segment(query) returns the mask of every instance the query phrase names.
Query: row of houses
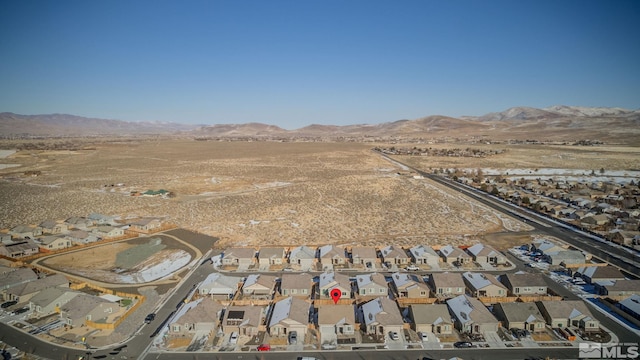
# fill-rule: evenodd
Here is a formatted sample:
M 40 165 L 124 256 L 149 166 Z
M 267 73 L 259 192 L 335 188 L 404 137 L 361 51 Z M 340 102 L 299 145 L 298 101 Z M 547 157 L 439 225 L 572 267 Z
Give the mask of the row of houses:
M 407 273 L 394 273 L 387 277 L 379 273 L 362 274 L 352 277 L 332 271 L 323 273 L 315 278 L 308 273 L 294 274 L 285 274 L 280 278 L 266 274 L 252 274 L 245 278 L 230 276 L 220 273 L 212 273 L 200 284 L 198 291 L 201 296 L 207 295 L 216 299 L 227 300 L 236 298 L 259 300 L 268 300 L 278 296 L 292 296 L 307 299 L 331 299 L 330 292 L 337 288 L 341 293 L 341 300 L 391 295 L 396 298 L 411 299 L 424 299 L 433 298 L 442 300 L 464 294 L 468 294 L 477 297 L 488 298 L 548 295 L 548 288 L 543 278 L 529 273 L 504 274 L 499 276 L 475 272 L 455 273 L 451 272 L 435 273 L 424 276 Z
M 436 267 L 442 262 L 458 266 L 474 262 L 480 264 L 501 265 L 507 262 L 506 257 L 499 251 L 487 245 L 481 244 L 470 246 L 456 247 L 449 245 L 437 248 L 425 245 L 419 245 L 409 248 L 404 248 L 392 245 L 379 248 L 363 246 L 356 246 L 348 248 L 334 245 L 326 245 L 316 248 L 301 246 L 291 248 L 281 247 L 262 247 L 258 249 L 250 247 L 236 247 L 225 250 L 222 259 L 222 265 L 249 268 L 257 264 L 261 267 L 274 265 L 281 266 L 290 266 L 295 269 L 305 271 L 316 270 L 318 263 L 321 269 L 330 269 L 350 264 L 357 267 L 368 268 L 375 268 L 377 264 L 383 263 L 387 265 L 405 266 L 411 264 L 421 266 Z
M 538 179 L 527 179 L 491 178 L 475 179 L 459 176 L 457 180 L 493 194 L 511 202 L 530 207 L 538 211 L 587 229 L 598 232 L 612 241 L 629 246 L 640 245 L 640 187 L 634 183 L 620 183 L 600 181 L 582 182 L 576 180 Z
M 62 321 L 67 325 L 76 326 L 85 325 L 85 320 L 104 322 L 108 319 L 119 315 L 123 311 L 119 303 L 120 298 L 111 295 L 95 296 L 70 289 L 70 284 L 67 278 L 60 274 L 53 274 L 46 276 L 39 276 L 30 268 L 13 268 L 0 265 L 0 296 L 3 302 L 8 301 L 16 301 L 15 308 L 28 307 L 31 311 L 31 317 L 38 318 L 59 314 Z
M 226 305 L 210 297 L 202 297 L 188 304 L 177 314 L 169 325 L 169 336 L 191 336 L 197 331 L 222 332 L 226 334 L 237 333 L 244 336 L 254 336 L 265 329 L 271 337 L 283 337 L 294 331 L 303 340 L 311 327 L 319 331 L 321 344 L 354 343 L 358 330 L 383 342 L 386 334 L 410 328 L 418 332 L 439 335 L 451 335 L 456 329 L 459 333 L 472 334 L 482 334 L 489 331 L 498 331 L 500 327 L 528 330 L 534 332 L 544 331 L 547 327 L 558 328 L 572 327 L 585 331 L 599 331 L 599 323 L 582 301 L 552 301 L 499 303 L 490 308 L 469 295 L 460 295 L 438 304 L 411 304 L 405 308 L 387 296 L 379 296 L 358 304 L 315 304 L 311 301 L 292 296 L 282 298 L 268 305 Z
M 91 214 L 87 217 L 72 217 L 63 221 L 47 220 L 37 225 L 19 225 L 0 233 L 0 255 L 11 258 L 18 258 L 30 256 L 43 252 L 49 252 L 110 239 L 116 239 L 124 236 L 127 230 L 144 233 L 151 232 L 162 227 L 164 223 L 162 219 L 154 218 L 142 218 L 121 224 L 113 217 L 100 214 Z

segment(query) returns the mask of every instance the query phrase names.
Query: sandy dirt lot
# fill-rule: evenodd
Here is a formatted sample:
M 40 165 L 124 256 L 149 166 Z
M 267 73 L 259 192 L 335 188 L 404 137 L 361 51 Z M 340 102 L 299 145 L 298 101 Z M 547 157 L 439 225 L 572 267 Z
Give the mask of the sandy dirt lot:
M 49 218 L 59 219 L 96 212 L 122 216 L 166 216 L 179 226 L 221 238 L 215 246 L 278 244 L 385 244 L 412 245 L 417 243 L 438 244 L 476 242 L 482 235 L 495 232 L 528 230 L 526 225 L 492 211 L 460 195 L 427 180 L 414 179 L 411 174 L 373 153 L 371 144 L 338 143 L 216 142 L 184 140 L 164 140 L 97 145 L 95 149 L 65 152 L 21 151 L 2 160 L 22 164 L 19 168 L 0 170 L 0 229 L 23 223 L 36 223 Z M 422 168 L 443 167 L 538 167 L 569 166 L 640 168 L 638 152 L 628 148 L 608 149 L 538 146 L 526 148 L 512 147 L 503 154 L 484 159 L 460 158 L 415 158 L 408 161 Z M 127 196 L 130 192 L 161 188 L 174 192 L 177 197 L 169 199 Z M 41 171 L 39 177 L 23 176 L 28 171 Z M 123 183 L 120 188 L 109 185 Z

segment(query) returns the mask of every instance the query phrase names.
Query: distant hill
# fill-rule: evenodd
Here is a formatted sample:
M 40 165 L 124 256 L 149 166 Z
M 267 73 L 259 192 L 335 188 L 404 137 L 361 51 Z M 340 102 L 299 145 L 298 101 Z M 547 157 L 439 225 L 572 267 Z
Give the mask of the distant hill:
M 577 107 L 556 105 L 542 109 L 527 107 L 517 107 L 481 116 L 467 116 L 458 118 L 436 115 L 410 120 L 400 120 L 376 124 L 358 124 L 341 126 L 313 124 L 296 130 L 287 130 L 274 125 L 258 123 L 204 125 L 187 125 L 175 123 L 131 122 L 90 118 L 62 114 L 40 115 L 21 115 L 10 113 L 0 113 L 0 136 L 88 136 L 111 135 L 176 134 L 198 138 L 220 138 L 243 137 L 282 138 L 307 137 L 331 139 L 336 138 L 435 138 L 450 137 L 464 139 L 480 136 L 489 140 L 526 139 L 565 141 L 588 139 L 640 145 L 640 111 L 617 108 L 591 107 Z
M 21 115 L 3 111 L 0 115 L 0 135 L 5 137 L 25 135 L 30 136 L 85 136 L 108 135 L 130 135 L 153 134 L 170 134 L 179 131 L 194 130 L 198 126 L 173 123 L 149 122 L 130 122 L 115 120 L 90 118 L 65 114 L 31 115 Z

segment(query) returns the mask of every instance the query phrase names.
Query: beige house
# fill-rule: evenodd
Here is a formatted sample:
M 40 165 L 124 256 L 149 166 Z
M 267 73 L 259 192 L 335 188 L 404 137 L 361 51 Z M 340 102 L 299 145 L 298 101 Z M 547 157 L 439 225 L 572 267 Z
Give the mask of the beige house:
M 273 306 L 268 327 L 268 331 L 271 336 L 285 336 L 294 331 L 296 332 L 298 337 L 301 341 L 305 338 L 309 323 L 309 319 L 310 303 L 304 300 L 294 297 L 289 297 L 276 302 Z
M 123 228 L 106 225 L 102 225 L 104 226 L 99 226 L 92 232 L 95 234 L 99 237 L 103 239 L 107 239 L 116 238 L 124 236 L 124 230 Z
M 182 306 L 168 327 L 170 336 L 182 336 L 191 337 L 198 332 L 203 332 L 214 333 L 217 329 L 218 324 L 222 313 L 223 307 L 219 302 L 209 297 L 204 297 L 188 303 Z
M 404 273 L 395 273 L 391 276 L 394 289 L 398 297 L 403 298 L 415 299 L 420 298 L 428 298 L 430 295 L 430 290 L 426 283 L 423 282 L 417 275 Z
M 60 274 L 54 274 L 52 275 L 19 284 L 8 288 L 3 296 L 4 300 L 9 301 L 9 300 L 13 301 L 14 300 L 20 303 L 27 303 L 31 298 L 45 289 L 51 287 L 69 288 L 69 282 L 66 277 Z
M 0 255 L 13 258 L 18 258 L 33 255 L 39 253 L 40 248 L 33 240 L 29 239 L 16 239 L 16 241 L 11 241 L 0 244 Z
M 494 265 L 505 264 L 507 261 L 505 255 L 500 252 L 494 248 L 487 245 L 481 244 L 479 243 L 467 248 L 467 252 L 471 255 L 474 261 L 480 264 L 489 264 Z
M 323 345 L 328 344 L 336 344 L 340 341 L 347 341 L 347 339 L 354 339 L 356 330 L 355 309 L 353 305 L 333 305 L 322 306 L 317 309 L 317 315 L 318 329 L 320 333 L 321 342 Z
M 566 300 L 562 301 L 540 301 L 536 303 L 547 324 L 553 328 L 563 328 L 572 326 L 580 329 L 584 331 L 599 331 L 599 321 L 595 319 L 590 311 L 582 300 Z
M 351 256 L 353 264 L 360 267 L 367 268 L 375 268 L 377 263 L 379 262 L 379 258 L 377 256 L 375 248 L 366 246 L 355 246 L 351 248 Z
M 224 313 L 221 324 L 223 332 L 228 335 L 234 332 L 246 336 L 256 336 L 260 330 L 260 325 L 262 324 L 265 314 L 264 315 L 265 307 L 253 305 L 251 306 L 229 306 Z
M 63 223 L 58 223 L 57 221 L 53 220 L 45 220 L 39 224 L 39 226 L 42 230 L 43 235 L 44 234 L 52 234 L 52 235 L 65 233 L 69 230 L 67 224 Z
M 340 273 L 332 272 L 320 274 L 319 281 L 319 298 L 323 299 L 327 299 L 331 298 L 330 294 L 331 290 L 335 289 L 339 289 L 341 293 L 341 298 L 347 299 L 352 297 L 351 290 L 351 283 L 348 276 Z
M 510 303 L 496 303 L 493 307 L 493 311 L 496 316 L 504 325 L 508 329 L 524 329 L 533 332 L 540 332 L 545 330 L 546 322 L 535 303 L 529 302 L 512 302 Z
M 68 248 L 73 246 L 73 243 L 68 239 L 61 235 L 51 235 L 40 238 L 41 245 L 40 246 L 41 251 L 45 252 L 58 250 Z
M 331 269 L 337 265 L 346 265 L 347 261 L 344 248 L 339 247 L 332 245 L 326 245 L 318 248 L 318 256 L 323 269 Z
M 59 307 L 61 320 L 68 325 L 75 326 L 88 325 L 87 321 L 103 323 L 109 322 L 108 319 L 111 315 L 118 312 L 120 307 L 119 303 L 109 301 L 99 297 L 81 293 Z
M 547 295 L 548 287 L 543 277 L 537 274 L 527 273 L 508 273 L 500 276 L 500 282 L 505 285 L 508 291 L 508 295 L 513 296 Z
M 362 320 L 360 321 L 363 331 L 371 335 L 386 336 L 393 331 L 398 333 L 402 333 L 404 323 L 400 312 L 396 302 L 386 297 L 379 297 L 361 305 Z
M 250 274 L 246 279 L 243 285 L 242 289 L 244 297 L 247 298 L 247 297 L 255 299 L 271 299 L 273 294 L 276 283 L 276 277 L 271 275 L 259 274 Z
M 307 273 L 296 274 L 288 273 L 284 273 L 281 279 L 280 290 L 281 295 L 286 296 L 291 296 L 303 298 L 307 298 L 311 296 L 314 283 L 311 275 Z
M 438 266 L 440 259 L 439 255 L 429 246 L 423 245 L 419 245 L 412 247 L 409 251 L 413 260 L 416 265 L 427 265 L 431 267 Z
M 461 274 L 445 272 L 446 273 L 434 273 L 429 276 L 429 284 L 436 297 L 441 298 L 449 298 L 465 294 L 465 289 L 466 287 Z
M 49 287 L 30 298 L 29 305 L 30 310 L 32 310 L 36 317 L 44 317 L 55 313 L 59 313 L 62 306 L 80 294 L 80 292 L 72 291 L 66 288 L 56 287 Z
M 462 266 L 468 264 L 472 262 L 472 257 L 467 253 L 458 247 L 454 247 L 450 245 L 445 246 L 440 248 L 439 252 L 444 262 L 451 264 L 455 266 Z
M 391 245 L 380 249 L 381 254 L 384 262 L 388 264 L 393 264 L 401 266 L 408 264 L 409 258 L 404 250 L 400 247 Z
M 477 299 L 464 295 L 460 295 L 446 301 L 451 313 L 455 320 L 454 326 L 461 333 L 478 334 L 490 331 L 499 331 L 500 323 L 490 311 Z
M 507 288 L 494 277 L 493 275 L 480 273 L 465 272 L 462 275 L 469 293 L 476 297 L 503 297 L 507 296 Z
M 612 297 L 624 297 L 634 295 L 640 295 L 640 280 L 618 280 L 614 281 L 600 284 L 596 283 L 595 287 L 599 295 L 606 295 Z
M 258 255 L 258 259 L 260 267 L 266 266 L 267 267 L 273 265 L 281 265 L 286 263 L 286 252 L 284 247 L 260 247 Z
M 222 259 L 222 264 L 229 266 L 235 266 L 247 268 L 255 264 L 256 260 L 255 256 L 256 250 L 251 247 L 234 247 L 228 249 L 224 251 L 224 255 Z
M 300 246 L 292 249 L 289 254 L 289 263 L 292 268 L 297 270 L 304 271 L 310 271 L 315 269 L 315 265 L 317 261 L 316 254 L 316 250 L 306 246 Z
M 356 283 L 358 294 L 361 296 L 373 296 L 377 297 L 387 295 L 389 289 L 388 284 L 383 274 L 377 273 L 369 273 L 369 274 L 356 275 Z
M 437 335 L 445 335 L 452 334 L 453 330 L 453 323 L 446 304 L 413 304 L 409 306 L 409 317 L 411 320 L 411 326 L 416 332 L 427 333 L 433 333 Z
M 163 224 L 162 220 L 155 218 L 143 218 L 135 221 L 130 224 L 130 229 L 136 231 L 146 233 L 161 229 Z

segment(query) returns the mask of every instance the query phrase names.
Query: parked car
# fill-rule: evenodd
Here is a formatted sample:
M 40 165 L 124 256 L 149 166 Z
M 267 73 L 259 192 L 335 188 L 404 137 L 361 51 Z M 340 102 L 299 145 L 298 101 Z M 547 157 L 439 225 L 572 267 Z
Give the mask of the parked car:
M 399 340 L 399 336 L 398 332 L 394 331 L 391 331 L 390 330 L 389 335 L 392 340 Z
M 229 338 L 229 343 L 234 344 L 236 344 L 238 340 L 238 333 L 234 332 L 232 332 Z
M 415 265 L 411 264 L 412 265 L 408 265 L 405 269 L 408 271 L 417 271 L 421 269 Z
M 144 323 L 148 323 L 147 324 L 152 322 L 155 318 L 156 314 L 155 313 L 151 313 L 146 316 L 144 321 L 146 322 Z
M 454 347 L 459 348 L 469 348 L 473 347 L 472 343 L 470 342 L 463 341 L 459 341 L 454 343 Z
M 17 304 L 17 301 L 15 300 L 11 301 L 9 301 L 5 302 L 0 305 L 1 308 L 7 308 L 16 304 Z
M 426 333 L 422 332 L 420 332 L 419 335 L 420 335 L 421 341 L 428 341 L 428 335 Z
M 288 337 L 289 344 L 293 344 L 292 345 L 297 343 L 297 332 L 295 331 L 290 331 Z
M 263 344 L 259 346 L 258 346 L 257 350 L 260 351 L 270 351 L 271 349 L 270 345 L 268 344 Z
M 16 315 L 24 313 L 30 310 L 30 308 L 28 307 L 25 307 L 18 309 L 13 312 Z

